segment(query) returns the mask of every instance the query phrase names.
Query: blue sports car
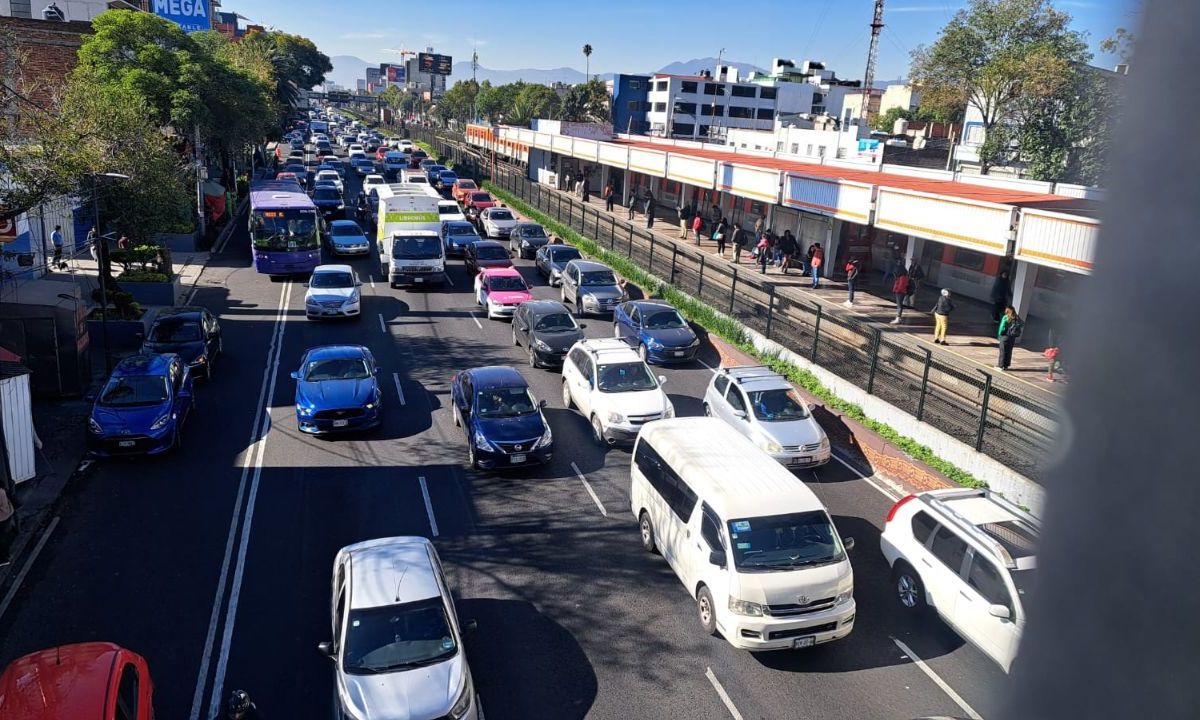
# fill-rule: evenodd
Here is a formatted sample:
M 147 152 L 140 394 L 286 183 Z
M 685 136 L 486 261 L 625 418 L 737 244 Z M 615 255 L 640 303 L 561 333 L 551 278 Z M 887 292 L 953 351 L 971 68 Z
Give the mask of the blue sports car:
M 299 371 L 290 374 L 297 382 L 295 394 L 296 414 L 299 430 L 306 433 L 317 434 L 365 429 L 377 426 L 381 421 L 382 397 L 377 380 L 378 369 L 374 357 L 366 347 L 355 345 L 331 345 L 311 348 L 304 354 Z
M 96 398 L 88 424 L 88 447 L 90 454 L 96 457 L 143 454 L 150 455 L 161 453 L 181 445 L 181 428 L 194 410 L 193 381 L 186 364 L 180 356 L 172 353 L 165 354 L 143 353 L 124 358 L 116 367 Z
M 553 438 L 551 430 L 542 413 L 545 402 L 535 401 L 524 378 L 512 367 L 490 366 L 458 372 L 452 380 L 453 417 L 455 425 L 464 429 L 468 446 L 468 461 L 472 468 L 501 469 L 548 463 L 552 457 Z
M 636 300 L 623 303 L 614 310 L 614 335 L 624 340 L 637 349 L 644 362 L 653 363 L 687 362 L 693 360 L 700 346 L 700 341 L 685 319 L 670 305 L 660 301 Z

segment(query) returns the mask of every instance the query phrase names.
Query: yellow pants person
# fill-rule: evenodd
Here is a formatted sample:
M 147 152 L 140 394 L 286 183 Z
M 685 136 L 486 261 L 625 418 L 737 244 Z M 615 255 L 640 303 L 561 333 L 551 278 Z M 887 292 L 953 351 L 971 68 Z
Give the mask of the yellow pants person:
M 945 342 L 946 335 L 948 327 L 948 315 L 939 314 L 935 313 L 934 316 L 935 321 L 934 342 Z

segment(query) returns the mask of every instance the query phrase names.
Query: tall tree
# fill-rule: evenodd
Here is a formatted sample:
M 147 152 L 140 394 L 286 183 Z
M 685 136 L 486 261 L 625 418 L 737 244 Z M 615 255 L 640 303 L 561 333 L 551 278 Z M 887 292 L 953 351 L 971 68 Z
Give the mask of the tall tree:
M 533 119 L 554 117 L 558 110 L 559 98 L 552 88 L 545 85 L 535 84 L 525 84 L 516 95 L 507 117 L 507 122 L 513 125 L 526 126 L 530 124 Z
M 585 44 L 582 49 L 582 52 L 585 58 L 585 80 L 591 80 L 590 71 L 590 57 L 593 51 L 591 44 Z
M 1060 93 L 1072 80 L 1073 65 L 1090 59 L 1084 36 L 1070 28 L 1071 15 L 1055 9 L 1048 0 L 972 0 L 967 8 L 959 10 L 930 47 L 918 47 L 912 54 L 911 81 L 922 88 L 923 105 L 944 109 L 973 105 L 979 110 L 986 134 L 999 123 L 1008 121 L 1018 104 L 1031 98 L 1049 97 Z M 1000 155 L 984 156 L 981 152 L 981 164 L 985 173 Z
M 601 123 L 611 122 L 611 112 L 610 101 L 605 84 L 596 78 L 585 83 L 572 86 L 563 98 L 559 109 L 559 118 L 566 121 Z

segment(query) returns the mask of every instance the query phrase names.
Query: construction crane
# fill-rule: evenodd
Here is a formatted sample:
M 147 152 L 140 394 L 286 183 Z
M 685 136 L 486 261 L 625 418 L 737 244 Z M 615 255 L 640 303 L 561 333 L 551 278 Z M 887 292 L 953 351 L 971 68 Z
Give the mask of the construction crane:
M 879 37 L 884 26 L 883 19 L 884 0 L 875 0 L 874 14 L 871 26 L 871 38 L 869 46 L 866 69 L 863 82 L 862 101 L 859 115 L 860 125 L 866 124 L 868 117 L 868 112 L 874 79 Z

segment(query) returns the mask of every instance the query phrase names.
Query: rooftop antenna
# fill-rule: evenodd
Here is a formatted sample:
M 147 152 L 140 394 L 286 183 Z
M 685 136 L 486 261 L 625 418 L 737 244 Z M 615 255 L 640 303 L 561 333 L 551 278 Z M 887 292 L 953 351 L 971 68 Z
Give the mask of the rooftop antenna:
M 863 84 L 862 99 L 859 116 L 861 124 L 866 124 L 868 116 L 869 101 L 874 79 L 879 37 L 884 26 L 883 19 L 884 0 L 875 0 L 874 16 L 871 25 L 871 36 Z
M 399 579 L 397 580 L 395 600 L 394 601 L 398 603 L 401 599 L 400 591 L 400 587 L 407 572 L 407 566 L 405 566 L 400 575 Z M 394 563 L 393 565 L 393 569 L 397 569 Z
M 724 48 L 721 48 L 718 55 L 714 80 L 714 87 L 713 100 L 711 107 L 709 133 L 710 139 L 714 138 L 716 134 L 715 130 L 717 121 L 716 108 L 718 95 L 717 90 L 720 86 L 721 78 L 721 65 L 723 56 Z

